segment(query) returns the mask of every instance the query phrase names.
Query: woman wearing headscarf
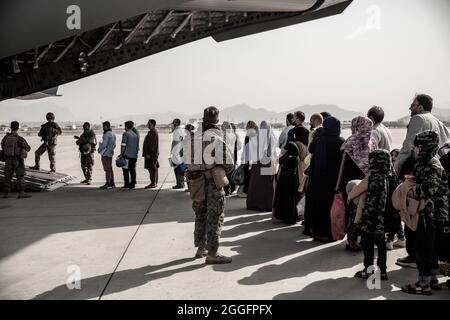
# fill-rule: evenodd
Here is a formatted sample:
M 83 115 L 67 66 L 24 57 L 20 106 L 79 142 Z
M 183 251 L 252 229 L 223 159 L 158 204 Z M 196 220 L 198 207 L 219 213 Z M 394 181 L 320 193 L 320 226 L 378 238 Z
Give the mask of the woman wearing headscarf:
M 256 154 L 254 153 L 250 154 L 250 160 L 252 164 L 250 182 L 248 190 L 247 203 L 247 210 L 263 211 L 265 212 L 272 211 L 272 206 L 274 191 L 275 163 L 276 159 L 276 148 L 277 140 L 270 126 L 266 121 L 262 121 L 257 139 L 253 139 L 249 142 L 250 150 L 257 150 Z
M 258 128 L 257 124 L 253 121 L 248 121 L 246 126 L 246 130 L 247 130 L 244 142 L 244 146 L 243 151 L 241 157 L 241 163 L 244 167 L 244 177 L 245 177 L 243 189 L 243 193 L 247 195 L 249 187 L 251 174 L 251 155 L 256 154 L 257 150 L 253 147 L 257 144 L 249 142 L 258 138 Z M 253 149 L 251 150 L 251 146 Z
M 297 175 L 299 158 L 299 151 L 297 145 L 292 142 L 288 142 L 284 147 L 284 153 L 279 159 L 279 163 L 280 167 L 277 180 L 273 206 L 273 217 L 276 219 L 288 224 L 296 224 L 298 220 L 297 204 L 299 200 L 298 193 L 299 183 Z
M 224 138 L 224 140 L 229 149 L 232 150 L 233 154 L 233 160 L 236 165 L 235 154 L 235 153 L 237 142 L 237 137 L 230 123 L 226 121 L 224 121 L 222 125 L 222 130 Z M 235 186 L 232 181 L 231 176 L 234 170 L 232 172 L 227 175 L 228 181 L 229 179 L 230 184 L 224 187 L 225 193 L 226 196 L 230 196 L 235 190 Z
M 331 227 L 330 212 L 334 197 L 336 184 L 340 166 L 340 161 L 342 157 L 341 147 L 345 140 L 340 136 L 341 132 L 341 125 L 339 120 L 334 117 L 328 117 L 323 123 L 323 130 L 321 135 L 310 144 L 309 151 L 313 155 L 309 169 L 309 181 L 306 193 L 305 210 L 305 233 L 310 235 L 318 240 L 327 242 L 332 239 L 331 232 Z
M 360 116 L 353 119 L 351 123 L 351 135 L 340 148 L 343 152 L 343 158 L 344 164 L 339 186 L 339 191 L 343 192 L 345 199 L 347 199 L 347 185 L 350 181 L 361 180 L 369 174 L 369 153 L 376 149 L 376 144 L 371 140 L 373 125 L 372 121 L 365 117 Z M 355 208 L 350 208 L 348 205 L 346 209 L 350 220 L 347 238 L 347 249 L 352 250 L 362 250 L 358 242 L 358 233 L 354 224 Z

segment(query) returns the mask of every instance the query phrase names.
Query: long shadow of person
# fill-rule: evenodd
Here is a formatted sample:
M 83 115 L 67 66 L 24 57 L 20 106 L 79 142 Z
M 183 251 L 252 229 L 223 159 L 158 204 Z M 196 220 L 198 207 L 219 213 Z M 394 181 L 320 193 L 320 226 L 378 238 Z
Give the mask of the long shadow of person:
M 327 244 L 318 244 L 303 251 L 299 251 L 296 256 L 280 264 L 273 264 L 261 267 L 248 277 L 241 279 L 238 283 L 246 285 L 256 285 L 284 280 L 286 279 L 302 277 L 314 272 L 328 272 L 352 267 L 361 263 L 362 257 L 362 253 L 351 253 L 344 250 L 345 245 L 341 242 L 336 242 Z
M 284 225 L 275 225 L 268 221 L 256 221 L 256 222 L 241 226 L 238 226 L 232 229 L 223 231 L 222 238 L 238 236 L 243 236 L 242 238 L 230 241 L 226 239 L 220 243 L 220 247 L 231 247 L 231 251 L 238 253 L 238 255 L 233 256 L 233 261 L 231 264 L 214 266 L 214 270 L 219 271 L 228 272 L 251 266 L 262 264 L 306 250 L 319 246 L 320 244 L 310 241 L 303 241 L 299 242 L 300 239 L 306 240 L 307 238 L 301 235 L 301 228 L 295 227 L 284 227 Z M 254 235 L 245 237 L 245 233 L 254 232 L 256 230 L 266 230 Z
M 108 285 L 105 294 L 110 294 L 120 292 L 137 287 L 158 279 L 169 277 L 175 274 L 196 270 L 204 267 L 205 263 L 189 265 L 175 269 L 167 270 L 158 272 L 156 271 L 175 266 L 180 265 L 195 261 L 195 258 L 185 258 L 158 265 L 151 265 L 135 269 L 131 269 L 115 272 L 111 281 L 112 285 Z M 33 298 L 37 300 L 44 299 L 56 299 L 60 300 L 77 299 L 91 299 L 98 298 L 101 294 L 111 275 L 112 274 L 105 274 L 84 279 L 80 281 L 81 289 L 69 289 L 65 283 L 51 290 L 40 294 Z
M 273 224 L 270 219 L 267 218 L 272 216 L 268 214 L 264 215 L 246 217 L 235 219 L 240 221 L 236 222 L 233 220 L 235 226 L 231 228 L 222 231 L 221 236 L 223 238 L 234 237 L 244 235 L 247 233 L 254 232 L 267 231 L 289 227 L 287 225 L 281 224 Z M 230 226 L 230 222 L 226 222 L 224 226 Z
M 311 283 L 299 291 L 280 294 L 273 297 L 274 300 L 311 300 L 315 299 L 326 300 L 357 300 L 380 299 L 405 300 L 446 300 L 450 299 L 450 290 L 434 291 L 432 296 L 412 295 L 403 293 L 400 289 L 402 285 L 411 282 L 411 276 L 417 271 L 413 270 L 400 269 L 388 273 L 389 277 L 389 281 L 381 281 L 381 289 L 370 289 L 366 284 L 366 280 L 358 279 L 351 277 L 344 277 L 336 279 L 327 279 Z

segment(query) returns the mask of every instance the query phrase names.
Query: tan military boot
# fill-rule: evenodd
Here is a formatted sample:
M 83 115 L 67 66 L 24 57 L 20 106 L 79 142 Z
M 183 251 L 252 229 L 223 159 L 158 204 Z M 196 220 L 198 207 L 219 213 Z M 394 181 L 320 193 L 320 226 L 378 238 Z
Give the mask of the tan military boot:
M 217 254 L 211 255 L 213 254 L 208 254 L 205 261 L 207 265 L 208 264 L 227 264 L 232 262 L 232 258 L 231 257 L 227 257 L 216 253 Z
M 24 192 L 20 192 L 18 196 L 19 199 L 31 198 L 33 196 Z

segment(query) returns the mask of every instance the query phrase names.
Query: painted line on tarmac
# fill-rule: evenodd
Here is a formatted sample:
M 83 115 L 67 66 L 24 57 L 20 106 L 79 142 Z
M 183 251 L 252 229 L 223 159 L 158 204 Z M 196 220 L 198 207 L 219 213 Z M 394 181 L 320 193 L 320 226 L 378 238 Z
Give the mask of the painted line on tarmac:
M 145 213 L 140 222 L 129 242 L 126 247 L 121 257 L 118 262 L 113 271 L 110 275 L 98 299 L 99 300 L 101 300 L 106 291 L 107 288 L 111 281 L 119 266 L 123 260 L 131 244 L 150 211 L 156 199 L 163 187 L 171 171 L 169 170 L 163 181 L 161 185 L 155 194 Z

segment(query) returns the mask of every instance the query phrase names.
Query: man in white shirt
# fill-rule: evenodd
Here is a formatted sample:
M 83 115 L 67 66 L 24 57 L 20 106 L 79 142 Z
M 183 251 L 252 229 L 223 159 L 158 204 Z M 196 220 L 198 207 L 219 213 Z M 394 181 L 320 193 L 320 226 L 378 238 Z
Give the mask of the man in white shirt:
M 394 164 L 395 169 L 402 179 L 404 175 L 410 173 L 415 160 L 411 161 L 410 157 L 414 157 L 414 141 L 417 134 L 426 131 L 432 131 L 436 132 L 439 138 L 439 147 L 443 146 L 450 138 L 450 133 L 443 123 L 433 115 L 431 113 L 433 106 L 433 100 L 431 96 L 424 94 L 420 94 L 415 97 L 413 102 L 410 107 L 411 115 L 411 119 L 408 125 L 406 137 L 399 155 Z M 415 247 L 416 239 L 415 232 L 405 226 L 406 246 L 406 250 L 408 254 L 406 257 L 397 259 L 397 265 L 410 267 L 416 267 L 416 260 Z
M 174 119 L 172 123 L 172 136 L 171 155 L 171 159 L 174 169 L 175 176 L 176 180 L 176 185 L 171 188 L 174 189 L 184 189 L 184 173 L 180 171 L 179 165 L 183 163 L 182 157 L 183 150 L 182 143 L 186 135 L 185 130 L 180 127 L 181 123 L 181 119 Z
M 407 159 L 411 157 L 413 153 L 415 136 L 419 133 L 425 131 L 435 131 L 439 137 L 439 147 L 443 146 L 450 138 L 450 133 L 443 123 L 433 115 L 431 113 L 433 105 L 433 99 L 429 95 L 421 94 L 416 96 L 410 108 L 411 114 L 411 119 L 407 127 L 407 134 L 399 155 L 394 165 L 397 173 L 399 174 Z
M 393 148 L 392 143 L 392 135 L 390 131 L 387 127 L 382 124 L 385 115 L 384 110 L 378 106 L 374 106 L 368 110 L 367 116 L 373 123 L 372 139 L 376 145 L 377 148 L 386 150 L 390 153 Z
M 294 124 L 293 123 L 294 119 L 294 115 L 293 113 L 289 113 L 286 117 L 286 127 L 281 133 L 279 137 L 279 143 L 278 141 L 279 147 L 279 148 L 283 150 L 284 147 L 288 141 L 288 134 L 290 130 L 294 128 Z

